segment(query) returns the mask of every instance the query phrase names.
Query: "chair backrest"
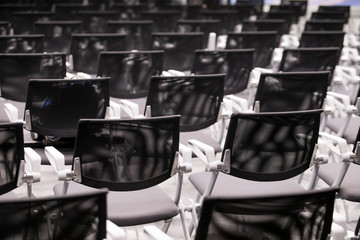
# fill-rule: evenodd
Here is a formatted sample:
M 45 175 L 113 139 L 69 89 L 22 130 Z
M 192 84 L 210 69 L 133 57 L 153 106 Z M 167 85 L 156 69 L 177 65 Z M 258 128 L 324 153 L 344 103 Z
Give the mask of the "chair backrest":
M 168 77 L 160 76 L 152 77 L 150 87 L 147 98 L 146 105 L 151 107 L 151 116 L 167 116 L 177 114 L 181 115 L 180 126 L 180 131 L 193 131 L 205 128 L 217 122 L 223 96 L 224 92 L 224 84 L 225 74 L 213 74 L 209 75 L 179 76 Z
M 77 132 L 78 122 L 81 118 L 94 118 L 101 119 L 105 118 L 106 111 L 109 104 L 109 78 L 98 78 L 94 79 L 42 79 L 30 80 L 28 90 L 25 108 L 24 120 L 26 121 L 26 129 L 41 135 L 59 137 L 68 137 L 66 138 L 76 137 Z
M 224 50 L 196 50 L 195 55 L 194 64 L 191 72 L 197 75 L 204 74 L 215 74 L 222 73 L 226 74 L 225 78 L 224 95 L 238 93 L 246 89 L 247 87 L 250 74 L 253 68 L 253 61 L 254 49 L 226 49 Z
M 76 33 L 80 33 L 82 29 L 82 21 L 40 21 L 34 23 L 34 32 L 38 34 L 44 34 L 44 50 L 47 52 L 64 52 L 69 53 L 70 51 L 71 35 Z
M 3 0 L 5 1 L 1 1 L 0 8 L 0 19 L 3 20 L 11 20 L 12 14 L 12 12 L 18 12 L 29 11 L 27 12 L 35 11 L 36 9 L 35 3 L 14 3 L 14 1 L 7 0 L 9 1 Z
M 21 35 L 1 35 L 0 38 L 0 53 L 43 53 L 44 51 L 44 35 L 42 34 L 25 34 Z
M 103 77 L 110 77 L 110 96 L 118 98 L 135 98 L 146 97 L 149 89 L 151 77 L 156 75 L 160 75 L 163 69 L 163 55 L 164 51 L 158 50 L 150 50 L 148 51 L 138 51 L 134 52 L 130 51 L 118 52 L 110 51 L 112 52 L 101 52 L 97 75 Z
M 11 23 L 8 21 L 0 21 L 0 36 L 3 35 L 8 35 L 10 33 Z
M 321 19 L 319 20 L 308 20 L 305 25 L 304 31 L 343 31 L 344 25 L 347 22 L 344 20 L 333 20 Z
M 208 10 L 203 10 L 199 13 L 201 13 L 201 17 L 207 19 L 216 19 L 220 20 L 221 24 L 220 33 L 218 34 L 226 34 L 230 32 L 234 31 L 235 26 L 240 22 L 239 20 L 241 16 L 240 16 L 238 11 L 237 10 L 227 9 L 222 9 L 210 10 L 206 9 Z
M 13 25 L 15 35 L 16 34 L 29 34 L 33 33 L 33 24 L 37 21 L 47 21 L 51 20 L 55 17 L 55 13 L 51 11 L 21 11 L 17 12 L 12 12 L 11 15 L 11 21 Z
M 153 32 L 171 32 L 175 30 L 176 28 L 176 23 L 178 19 L 180 19 L 181 15 L 181 11 L 175 10 L 155 10 L 157 11 L 151 10 L 146 10 L 148 11 L 144 11 L 140 12 L 140 18 L 142 19 L 151 20 L 154 22 L 153 27 Z
M 283 11 L 291 11 L 297 16 L 295 17 L 305 16 L 307 8 L 307 2 L 303 1 L 293 1 L 291 0 L 286 3 L 270 5 L 270 12 Z
M 121 13 L 120 17 L 121 19 L 136 20 L 140 19 L 140 16 L 141 12 L 148 10 L 148 4 L 145 2 L 143 2 L 139 1 L 138 3 L 134 4 L 130 4 L 126 2 L 122 1 L 113 1 L 113 2 L 110 8 L 118 11 Z
M 147 50 L 151 49 L 151 37 L 153 21 L 149 20 L 112 20 L 107 22 L 107 28 L 109 32 L 114 32 L 128 35 L 127 36 L 126 40 L 126 50 Z
M 91 33 L 106 33 L 106 22 L 109 20 L 117 20 L 119 16 L 119 12 L 114 10 L 100 10 L 102 11 L 94 10 L 81 10 L 77 12 L 76 12 L 75 16 L 73 19 L 81 20 L 83 23 L 83 28 L 84 32 Z
M 179 145 L 179 116 L 169 116 L 165 117 L 118 120 L 104 120 L 84 119 L 80 120 L 74 153 L 74 171 L 78 166 L 81 171 L 81 179 L 82 184 L 98 188 L 105 187 L 113 191 L 124 191 L 137 190 L 151 187 L 164 181 L 172 176 L 172 169 L 177 160 L 175 158 Z
M 19 175 L 20 166 L 21 160 L 24 160 L 24 150 L 23 127 L 23 123 L 0 123 L 0 147 L 1 151 L 0 170 L 1 171 L 0 178 L 0 195 L 10 191 L 16 188 Z
M 284 19 L 259 19 L 255 20 L 247 20 L 243 21 L 242 26 L 242 31 L 244 32 L 248 32 L 248 31 L 252 32 L 259 31 L 276 31 L 280 34 L 285 34 L 289 33 L 289 24 L 286 24 L 286 20 Z
M 90 239 L 102 240 L 106 238 L 106 223 L 107 215 L 106 198 L 107 190 L 97 190 L 93 192 L 74 195 L 66 195 L 54 197 L 54 196 L 38 198 L 9 200 L 4 200 L 0 201 L 0 214 L 5 217 L 0 219 L 0 227 L 2 238 L 7 239 Z
M 261 197 L 253 197 L 231 198 L 223 198 L 209 197 L 204 200 L 198 227 L 196 233 L 195 240 L 216 239 L 222 239 L 226 240 L 235 239 L 271 239 L 275 240 L 286 239 L 291 239 L 308 240 L 313 239 L 324 240 L 328 239 L 331 232 L 332 216 L 334 208 L 334 202 L 337 189 L 331 188 L 331 189 L 312 191 L 296 194 L 287 194 L 275 196 Z
M 6 99 L 24 102 L 26 101 L 26 96 L 29 80 L 32 78 L 39 78 L 43 79 L 48 78 L 64 78 L 66 74 L 66 53 L 15 53 L 13 54 L 0 54 L 0 74 L 1 96 Z
M 53 3 L 53 5 L 55 12 L 55 18 L 58 20 L 66 20 L 73 19 L 77 12 L 81 11 L 85 11 L 96 10 L 96 6 L 90 3 L 88 4 L 83 4 L 82 2 L 76 1 L 59 1 L 57 0 L 57 1 Z
M 185 33 L 186 32 L 203 32 L 204 34 L 204 43 L 207 43 L 209 34 L 212 32 L 219 34 L 221 33 L 221 21 L 217 19 L 181 19 L 177 21 L 177 31 Z
M 307 48 L 284 49 L 281 61 L 279 67 L 279 71 L 287 72 L 306 71 L 329 71 L 334 72 L 336 65 L 338 64 L 341 52 L 341 49 L 337 47 L 323 47 L 311 48 L 305 47 Z
M 164 70 L 175 69 L 181 71 L 187 71 L 191 70 L 193 62 L 194 53 L 196 49 L 203 49 L 204 43 L 203 39 L 204 33 L 200 32 L 178 33 L 170 33 L 172 32 L 162 33 L 158 32 L 152 34 L 152 49 L 157 50 L 164 50 Z
M 228 34 L 226 46 L 227 49 L 242 48 L 255 48 L 254 59 L 254 67 L 265 67 L 269 65 L 271 61 L 274 48 L 278 47 L 280 38 L 277 31 L 258 31 L 254 32 L 229 33 Z
M 341 31 L 304 31 L 301 36 L 300 41 L 299 47 L 337 47 L 342 48 L 344 39 L 345 32 Z
M 257 101 L 260 103 L 260 112 L 272 112 L 293 111 L 317 109 L 322 109 L 330 81 L 330 77 L 331 73 L 328 71 L 318 71 L 314 72 L 295 72 L 273 73 L 262 73 L 260 79 L 255 97 L 254 108 Z
M 322 110 L 309 110 L 305 111 L 283 112 L 249 113 L 245 113 L 233 114 L 231 117 L 225 142 L 222 158 L 223 162 L 230 161 L 230 170 L 229 174 L 245 179 L 257 181 L 277 181 L 291 178 L 303 172 L 310 167 L 313 154 L 318 137 L 320 121 Z
M 348 13 L 339 11 L 323 11 L 319 12 L 320 11 L 316 12 L 312 12 L 311 17 L 311 19 L 329 19 L 327 20 L 335 19 L 348 21 L 348 17 L 349 17 Z
M 287 27 L 291 28 L 290 27 L 291 24 L 296 24 L 298 21 L 299 17 L 295 11 L 293 10 L 271 10 L 273 11 L 265 12 L 263 13 L 261 17 L 261 18 L 266 19 L 284 19 L 286 22 Z
M 126 34 L 110 33 L 104 33 L 98 34 L 92 33 L 90 34 L 72 34 L 72 38 L 71 42 L 70 53 L 73 58 L 73 65 L 74 71 L 79 72 L 83 72 L 91 74 L 96 74 L 100 56 L 100 52 L 105 51 L 122 51 L 126 50 Z

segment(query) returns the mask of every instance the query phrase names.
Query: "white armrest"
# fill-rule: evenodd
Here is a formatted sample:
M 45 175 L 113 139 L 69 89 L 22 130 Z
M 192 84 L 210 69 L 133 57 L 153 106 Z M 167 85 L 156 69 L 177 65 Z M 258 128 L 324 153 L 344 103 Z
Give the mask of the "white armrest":
M 249 104 L 247 100 L 243 98 L 233 95 L 228 95 L 226 96 L 225 96 L 224 100 L 230 100 L 230 102 L 228 101 L 224 101 L 226 104 L 226 108 L 225 109 L 229 112 L 244 112 L 250 109 L 248 107 Z
M 27 164 L 29 168 L 29 171 L 38 172 L 40 172 L 41 162 L 41 156 L 31 148 L 29 147 L 25 147 L 24 149 L 25 157 L 25 161 Z
M 71 170 L 65 168 L 65 158 L 63 154 L 54 147 L 52 146 L 46 146 L 45 149 L 45 153 L 50 163 L 54 168 L 58 175 L 58 179 L 63 181 L 66 180 L 67 180 L 67 174 L 72 171 Z
M 135 103 L 131 101 L 122 99 L 121 101 L 120 99 L 120 104 L 121 110 L 123 110 L 129 117 L 134 118 L 141 117 L 145 117 L 139 113 L 139 108 L 138 104 Z
M 112 222 L 109 220 L 106 221 L 107 236 L 106 240 L 126 240 L 126 232 L 120 227 L 116 225 Z
M 117 103 L 113 101 L 108 102 L 111 103 L 108 105 L 111 105 L 107 108 L 106 113 L 106 114 L 105 118 L 108 119 L 120 119 L 121 117 L 121 109 L 120 104 Z
M 162 71 L 161 75 L 164 76 L 168 76 L 166 77 L 170 76 L 174 76 L 172 74 L 167 71 Z
M 343 154 L 348 153 L 348 149 L 347 142 L 345 139 L 334 135 L 335 134 L 330 134 L 326 132 L 319 132 L 319 135 L 324 138 L 331 142 L 332 143 L 336 143 L 338 146 L 340 152 L 338 153 Z
M 284 49 L 282 48 L 275 48 L 273 51 L 272 60 L 271 58 L 271 63 L 274 67 L 273 66 L 274 71 L 277 71 L 279 65 L 282 59 Z
M 166 240 L 171 240 L 174 238 L 172 238 L 165 233 L 161 230 L 155 226 L 153 225 L 147 225 L 149 226 L 144 226 L 144 231 L 151 239 Z
M 183 170 L 183 172 L 191 172 L 192 170 L 192 153 L 191 149 L 187 146 L 183 144 L 180 143 L 179 146 L 179 151 L 181 155 L 181 157 L 179 160 L 179 164 L 180 166 Z
M 216 41 L 217 41 L 216 38 L 217 38 L 216 33 L 212 32 L 210 32 L 208 37 L 207 50 L 216 50 L 217 47 L 216 44 L 217 46 Z
M 209 167 L 209 163 L 213 162 L 216 160 L 215 157 L 215 152 L 214 148 L 204 143 L 194 139 L 190 139 L 188 142 L 189 147 L 191 148 L 193 153 L 203 161 L 207 166 L 208 170 L 210 170 Z
M 18 121 L 22 122 L 24 120 L 20 119 L 19 118 L 18 113 L 18 109 L 13 104 L 9 103 L 5 103 L 4 105 L 4 109 L 6 114 L 8 118 L 11 122 L 20 122 Z
M 297 36 L 288 34 L 283 34 L 280 41 L 280 47 L 283 48 L 297 48 L 300 44 L 300 42 Z
M 171 76 L 185 76 L 185 73 L 177 70 L 171 69 L 170 68 L 167 72 L 171 74 L 173 75 Z

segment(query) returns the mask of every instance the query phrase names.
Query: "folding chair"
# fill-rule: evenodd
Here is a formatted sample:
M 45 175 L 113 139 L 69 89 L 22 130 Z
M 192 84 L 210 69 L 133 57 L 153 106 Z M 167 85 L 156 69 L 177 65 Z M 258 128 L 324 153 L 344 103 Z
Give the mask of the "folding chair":
M 345 32 L 339 31 L 304 31 L 301 36 L 300 41 L 299 47 L 337 47 L 342 48 L 343 46 Z
M 83 72 L 89 74 L 96 74 L 99 61 L 100 53 L 103 51 L 122 51 L 126 50 L 126 34 L 110 33 L 91 33 L 89 34 L 72 34 L 72 38 L 71 42 L 70 53 L 72 57 L 72 70 L 76 72 Z
M 343 31 L 344 29 L 344 25 L 346 24 L 345 20 L 336 20 L 330 19 L 331 20 L 324 19 L 326 20 L 320 19 L 317 19 L 313 20 L 308 20 L 305 24 L 304 32 L 305 31 Z
M 10 18 L 13 25 L 14 33 L 17 34 L 30 34 L 34 33 L 33 30 L 33 24 L 37 21 L 46 21 L 53 20 L 55 16 L 55 13 L 51 11 L 20 11 L 16 12 L 12 12 L 11 14 L 11 18 Z
M 158 50 L 149 50 L 147 51 L 121 51 L 101 52 L 97 76 L 104 77 L 110 77 L 110 96 L 114 102 L 119 99 L 127 99 L 137 103 L 140 111 L 144 113 L 146 97 L 149 89 L 151 77 L 156 75 L 158 76 L 162 73 L 163 67 L 163 57 L 164 51 Z M 123 117 L 128 116 L 132 116 L 128 110 L 124 109 L 125 114 L 121 113 Z
M 65 21 L 40 21 L 34 23 L 34 33 L 39 34 L 44 34 L 44 48 L 45 52 L 63 52 L 68 53 L 70 52 L 71 34 L 80 33 L 82 30 L 82 21 L 71 21 L 67 20 Z
M 120 226 L 131 226 L 165 220 L 164 229 L 165 233 L 169 227 L 172 218 L 180 214 L 182 218 L 183 211 L 179 205 L 183 173 L 191 171 L 191 166 L 189 160 L 192 152 L 184 146 L 179 146 L 179 116 L 168 116 L 166 117 L 119 120 L 102 120 L 86 119 L 80 120 L 74 154 L 73 171 L 64 169 L 63 161 L 58 156 L 58 152 L 53 147 L 47 147 L 46 152 L 50 160 L 58 171 L 59 178 L 66 181 L 54 186 L 55 195 L 70 194 L 87 191 L 93 188 L 101 188 L 105 187 L 110 190 L 107 201 L 108 211 L 107 210 L 108 219 Z M 168 179 L 173 175 L 177 176 L 175 195 L 173 200 L 158 184 Z
M 42 34 L 16 34 L 14 35 L 1 35 L 0 38 L 0 52 L 3 53 L 43 53 L 44 51 L 44 35 Z

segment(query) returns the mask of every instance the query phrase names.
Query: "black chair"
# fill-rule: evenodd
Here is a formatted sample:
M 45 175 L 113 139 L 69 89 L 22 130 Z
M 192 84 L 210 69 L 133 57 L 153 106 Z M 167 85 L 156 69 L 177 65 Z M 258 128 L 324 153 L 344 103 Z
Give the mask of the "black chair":
M 341 5 L 333 6 L 329 5 L 329 6 L 324 5 L 320 5 L 318 8 L 318 12 L 339 12 L 344 13 L 346 18 L 349 18 L 350 16 L 350 6 L 348 5 Z
M 118 11 L 108 10 L 101 11 L 93 10 L 95 11 L 88 10 L 90 11 L 79 10 L 81 11 L 76 12 L 74 19 L 81 20 L 83 24 L 83 28 L 84 32 L 89 33 L 106 33 L 106 22 L 110 20 L 118 20 L 119 18 L 119 13 Z
M 64 52 L 69 53 L 70 51 L 71 35 L 82 32 L 82 21 L 40 21 L 34 23 L 34 32 L 37 34 L 44 34 L 44 51 L 49 52 Z
M 107 28 L 109 32 L 114 32 L 128 35 L 127 36 L 126 49 L 129 50 L 147 50 L 151 49 L 151 38 L 153 21 L 149 20 L 113 20 L 107 22 Z
M 0 21 L 0 35 L 6 35 L 10 34 L 11 24 L 9 21 Z
M 59 20 L 67 21 L 73 19 L 77 12 L 82 11 L 95 11 L 96 9 L 94 5 L 90 3 L 85 5 L 81 2 L 70 2 L 66 1 L 68 2 L 54 2 L 55 19 L 61 21 Z
M 322 109 L 324 104 L 330 82 L 330 77 L 331 73 L 328 71 L 318 71 L 314 72 L 294 72 L 272 73 L 262 73 L 260 79 L 254 100 L 253 109 L 257 112 L 275 112 L 296 111 L 300 111 L 318 109 Z
M 271 63 L 272 54 L 274 49 L 279 46 L 280 38 L 279 33 L 275 31 L 258 31 L 254 32 L 229 33 L 228 34 L 226 45 L 226 49 L 247 48 L 255 48 L 254 59 L 254 67 L 268 67 Z
M 250 193 L 248 197 L 231 197 L 225 198 L 213 197 L 209 197 L 204 200 L 196 233 L 194 240 L 217 239 L 301 239 L 305 240 L 314 238 L 325 240 L 331 235 L 332 216 L 334 209 L 334 202 L 337 189 L 328 189 L 295 194 L 284 194 L 265 197 L 252 197 Z
M 246 32 L 267 31 L 276 31 L 280 34 L 288 34 L 289 32 L 289 25 L 287 24 L 285 19 L 258 19 L 256 20 L 244 20 L 242 23 L 242 32 Z
M 40 53 L 44 52 L 44 35 L 40 34 L 29 34 L 21 35 L 15 34 L 17 35 L 1 35 L 0 38 L 0 52 L 3 53 Z
M 9 21 L 11 20 L 12 12 L 17 12 L 30 11 L 34 11 L 36 10 L 35 3 L 14 3 L 14 1 L 7 1 L 9 2 L 2 1 L 0 5 L 0 20 Z
M 237 10 L 225 9 L 226 10 L 218 9 L 216 10 L 203 10 L 199 13 L 201 13 L 201 17 L 207 19 L 216 19 L 220 20 L 221 24 L 220 33 L 218 34 L 226 34 L 229 32 L 233 32 L 235 28 L 236 25 L 240 23 L 240 18 L 239 14 Z
M 343 46 L 345 32 L 339 31 L 304 31 L 301 35 L 299 47 L 337 47 L 342 48 Z
M 225 77 L 224 94 L 226 95 L 238 93 L 244 91 L 247 87 L 250 74 L 253 68 L 253 61 L 254 49 L 226 49 L 224 50 L 196 50 L 195 55 L 193 67 L 191 72 L 196 75 L 205 74 L 215 74 L 224 73 Z
M 101 188 L 105 187 L 110 190 L 107 200 L 107 218 L 119 226 L 128 226 L 137 225 L 159 221 L 165 221 L 163 230 L 166 232 L 173 218 L 183 213 L 179 206 L 183 173 L 187 172 L 192 168 L 183 161 L 179 152 L 179 116 L 167 116 L 167 117 L 120 120 L 102 120 L 86 119 L 80 120 L 74 153 L 73 172 L 69 171 L 67 181 L 54 186 L 55 195 L 70 194 L 86 191 L 90 188 Z M 177 176 L 177 185 L 174 199 L 158 185 L 174 175 Z M 47 150 L 49 155 L 56 150 L 48 147 Z
M 71 42 L 70 53 L 72 55 L 73 67 L 74 72 L 84 72 L 90 74 L 96 74 L 100 56 L 100 53 L 104 51 L 122 51 L 126 50 L 126 34 L 111 33 L 107 33 L 97 34 L 92 33 L 88 34 L 72 34 L 72 38 Z
M 204 34 L 204 42 L 207 43 L 208 41 L 208 37 L 211 32 L 218 34 L 216 35 L 221 34 L 221 24 L 220 26 L 221 21 L 217 19 L 181 19 L 177 21 L 177 31 L 180 32 L 186 33 L 187 32 L 203 32 Z
M 35 199 L 22 199 L 0 200 L 0 214 L 7 217 L 0 220 L 0 226 L 2 238 L 7 239 L 87 239 L 89 236 L 92 239 L 101 240 L 106 238 L 106 198 L 107 190 L 98 190 L 91 193 L 80 193 L 70 196 L 34 198 Z
M 55 16 L 55 13 L 50 11 L 38 11 L 28 12 L 24 11 L 22 12 L 12 12 L 11 15 L 11 21 L 13 25 L 14 33 L 17 34 L 30 34 L 34 33 L 33 30 L 33 24 L 37 21 L 46 21 L 53 20 Z
M 117 11 L 121 13 L 120 15 L 120 19 L 131 20 L 139 20 L 141 16 L 141 12 L 148 10 L 148 4 L 145 2 L 141 2 L 134 4 L 129 4 L 126 2 L 119 2 L 113 1 L 113 2 L 110 9 L 116 10 Z
M 311 17 L 309 18 L 314 19 L 319 19 L 336 20 L 334 19 L 340 20 L 344 20 L 347 22 L 349 17 L 348 13 L 344 12 L 332 11 L 319 11 L 317 12 L 312 12 Z
M 305 2 L 303 1 L 301 2 L 289 1 L 287 3 L 283 3 L 275 5 L 270 5 L 269 13 L 270 12 L 285 11 L 289 11 L 293 12 L 296 17 L 298 18 L 302 16 L 305 16 L 307 8 L 307 6 L 301 3 Z
M 299 17 L 295 11 L 293 10 L 271 10 L 273 11 L 265 12 L 263 13 L 260 18 L 263 19 L 282 19 L 286 21 L 286 27 L 290 29 L 291 24 L 295 24 L 298 23 L 299 19 Z
M 152 50 L 164 50 L 164 61 L 163 59 L 164 66 L 164 70 L 175 69 L 181 71 L 190 71 L 192 66 L 193 62 L 194 53 L 196 49 L 203 49 L 204 45 L 204 33 L 200 32 L 178 33 L 169 33 L 171 32 L 163 33 L 158 32 L 152 34 Z
M 338 64 L 341 52 L 341 49 L 337 47 L 315 47 L 313 48 L 307 47 L 304 48 L 284 49 L 281 61 L 279 65 L 278 71 L 285 72 L 291 72 L 314 71 L 330 71 L 333 75 L 336 65 Z
M 177 19 L 180 19 L 181 13 L 180 11 L 174 10 L 158 10 L 154 11 L 144 11 L 140 12 L 140 18 L 144 20 L 152 20 L 153 22 L 153 32 L 175 32 Z
M 293 6 L 297 7 L 295 6 L 300 6 L 301 10 L 301 16 L 305 16 L 307 12 L 308 2 L 308 0 L 281 0 L 281 5 L 288 5 Z
M 332 20 L 334 19 L 328 20 L 325 19 L 325 20 L 319 19 L 321 20 L 310 20 L 306 21 L 304 31 L 343 31 L 344 27 L 344 24 L 346 24 L 346 21 L 344 20 Z

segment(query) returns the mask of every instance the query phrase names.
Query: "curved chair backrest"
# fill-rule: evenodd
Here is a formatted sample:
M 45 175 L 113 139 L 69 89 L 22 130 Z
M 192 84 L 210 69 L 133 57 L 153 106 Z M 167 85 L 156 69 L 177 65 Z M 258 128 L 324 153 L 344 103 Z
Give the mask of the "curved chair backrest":
M 245 113 L 233 114 L 231 117 L 225 142 L 222 159 L 220 159 L 224 162 L 230 161 L 230 174 L 240 178 L 256 181 L 277 181 L 291 178 L 303 172 L 310 167 L 313 154 L 318 137 L 320 121 L 322 110 L 314 110 L 287 112 Z M 225 153 L 229 151 L 230 155 Z
M 262 73 L 260 79 L 255 97 L 255 102 L 260 102 L 260 112 L 272 112 L 295 111 L 303 110 L 322 109 L 325 99 L 330 81 L 330 71 L 319 71 L 317 72 L 304 72 Z
M 14 35 L 1 35 L 0 38 L 0 53 L 43 53 L 44 51 L 44 35 L 42 34 L 18 34 Z
M 251 32 L 231 33 L 228 34 L 226 46 L 227 49 L 242 48 L 255 48 L 254 61 L 254 67 L 265 67 L 270 65 L 272 57 L 273 51 L 279 44 L 280 37 L 278 31 L 259 31 L 255 32 Z
M 313 20 L 310 20 L 306 22 L 305 26 L 304 31 L 343 31 L 344 25 L 347 22 L 344 20 L 335 20 L 329 19 L 331 20 L 323 19 L 315 20 L 317 19 Z
M 212 32 L 219 34 L 221 33 L 221 21 L 218 19 L 181 19 L 177 21 L 177 31 L 180 32 L 203 32 L 204 34 L 204 42 L 207 43 L 209 34 Z
M 106 238 L 106 221 L 107 217 L 106 210 L 106 198 L 107 190 L 97 190 L 92 193 L 85 193 L 70 196 L 66 195 L 58 197 L 53 196 L 44 198 L 19 199 L 7 201 L 4 200 L 0 201 L 0 214 L 7 217 L 1 218 L 0 223 L 1 234 L 3 239 L 87 239 L 90 235 L 92 239 L 101 240 Z
M 329 71 L 334 72 L 335 68 L 339 61 L 341 50 L 339 47 L 319 47 L 313 48 L 305 47 L 307 48 L 284 49 L 282 59 L 279 66 L 279 71 L 286 72 L 291 72 L 314 71 Z
M 253 68 L 253 61 L 254 49 L 226 49 L 224 50 L 195 50 L 195 55 L 194 64 L 191 72 L 197 75 L 204 74 L 217 74 L 222 73 L 226 74 L 225 78 L 224 95 L 238 93 L 246 89 L 247 87 L 250 74 Z
M 237 10 L 229 9 L 219 9 L 213 10 L 205 9 L 207 10 L 202 10 L 200 13 L 201 17 L 207 19 L 219 19 L 221 23 L 220 32 L 219 34 L 226 34 L 233 31 L 235 27 L 240 21 L 241 16 Z
M 179 116 L 168 116 L 164 117 L 120 120 L 104 120 L 84 119 L 80 120 L 74 153 L 74 169 L 80 166 L 81 172 L 81 180 L 82 184 L 98 188 L 105 187 L 113 191 L 124 191 L 137 190 L 151 187 L 164 181 L 172 176 L 173 165 L 176 164 L 175 157 L 179 147 Z M 81 164 L 78 166 L 76 160 Z
M 343 46 L 345 32 L 339 31 L 304 31 L 301 36 L 300 43 L 299 47 L 337 47 L 342 48 Z
M 179 76 L 166 77 L 162 76 L 156 77 L 152 77 L 150 87 L 147 98 L 146 105 L 151 107 L 151 116 L 167 116 L 177 114 L 181 115 L 180 126 L 180 131 L 193 131 L 205 128 L 217 122 L 224 92 L 224 82 L 225 74 L 213 74 L 209 75 Z
M 164 70 L 174 69 L 181 71 L 187 71 L 191 70 L 193 62 L 194 53 L 196 49 L 203 49 L 204 43 L 203 39 L 204 33 L 200 32 L 177 33 L 173 32 L 157 32 L 152 34 L 152 49 L 157 50 L 164 50 Z
M 0 195 L 8 192 L 16 188 L 19 174 L 21 160 L 24 160 L 24 150 L 23 127 L 23 123 L 0 123 L 0 148 L 1 152 L 0 169 L 1 172 L 0 177 Z
M 70 53 L 73 58 L 73 70 L 77 72 L 84 72 L 90 74 L 96 74 L 99 60 L 100 56 L 100 52 L 105 51 L 122 51 L 126 50 L 126 34 L 110 33 L 97 33 L 86 34 L 80 33 L 82 34 L 72 34 L 72 38 L 71 42 Z
M 107 28 L 109 32 L 119 33 L 127 35 L 126 40 L 126 50 L 147 50 L 151 49 L 151 35 L 152 31 L 153 21 L 149 20 L 111 20 L 107 22 Z
M 276 31 L 280 33 L 278 34 L 285 34 L 289 33 L 289 25 L 287 24 L 285 19 L 258 19 L 256 20 L 247 20 L 243 21 L 242 26 L 242 30 L 243 32 L 254 31 Z
M 38 34 L 44 34 L 44 48 L 45 52 L 63 52 L 68 53 L 70 52 L 71 34 L 80 33 L 82 29 L 82 21 L 39 21 L 34 23 L 34 32 Z
M 195 240 L 218 239 L 228 240 L 233 239 L 294 239 L 305 240 L 312 239 L 327 240 L 331 232 L 332 216 L 334 208 L 334 202 L 337 189 L 330 189 L 306 192 L 299 194 L 290 194 L 284 195 L 263 197 L 221 198 L 209 197 L 204 200 L 198 227 L 196 233 Z
M 81 10 L 77 12 L 76 13 L 74 17 L 73 15 L 73 19 L 81 20 L 83 24 L 83 28 L 84 32 L 89 33 L 106 33 L 106 22 L 110 20 L 117 20 L 119 16 L 119 12 L 115 10 Z
M 175 10 L 160 10 L 152 11 L 146 10 L 148 11 L 144 11 L 140 12 L 140 18 L 142 19 L 151 20 L 154 22 L 153 27 L 153 32 L 169 32 L 173 31 L 176 27 L 176 23 L 178 19 L 180 19 L 181 15 L 181 11 Z
M 311 19 L 323 19 L 332 20 L 336 19 L 340 20 L 344 20 L 347 22 L 349 17 L 349 13 L 338 11 L 334 11 L 322 10 L 324 11 L 312 12 L 311 17 Z
M 156 75 L 160 75 L 163 69 L 163 57 L 164 51 L 158 50 L 150 50 L 148 51 L 138 51 L 134 52 L 130 51 L 118 52 L 114 51 L 108 52 L 101 52 L 97 75 L 103 77 L 110 77 L 110 96 L 118 98 L 135 98 L 146 97 L 149 89 L 151 77 Z
M 14 53 L 12 54 L 0 54 L 0 74 L 1 96 L 7 99 L 16 101 L 25 102 L 28 85 L 29 80 L 33 78 L 42 79 L 60 79 L 65 77 L 66 73 L 66 53 Z
M 33 30 L 33 24 L 37 21 L 48 21 L 54 19 L 55 15 L 55 13 L 51 11 L 19 11 L 15 12 L 12 12 L 10 17 L 13 27 L 15 35 L 16 34 L 30 34 L 34 33 Z
M 11 34 L 10 33 L 11 25 L 10 21 L 0 21 L 0 36 L 7 35 Z
M 30 80 L 25 108 L 24 120 L 26 121 L 26 129 L 41 135 L 59 137 L 75 138 L 77 133 L 78 121 L 83 118 L 94 118 L 101 119 L 105 118 L 106 111 L 109 106 L 109 78 L 97 78 L 95 79 L 46 79 Z

